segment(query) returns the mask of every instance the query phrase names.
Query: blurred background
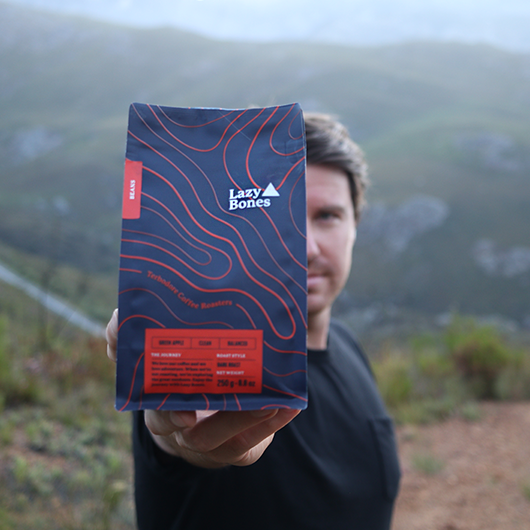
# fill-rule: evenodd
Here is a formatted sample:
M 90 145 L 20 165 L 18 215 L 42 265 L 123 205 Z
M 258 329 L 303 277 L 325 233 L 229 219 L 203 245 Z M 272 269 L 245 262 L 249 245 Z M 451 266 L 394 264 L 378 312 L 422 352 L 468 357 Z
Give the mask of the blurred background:
M 530 320 L 530 4 L 525 0 L 282 0 L 12 0 L 0 2 L 0 364 L 0 475 L 9 493 L 0 495 L 0 528 L 56 528 L 130 528 L 133 521 L 127 453 L 129 419 L 112 411 L 113 375 L 106 362 L 101 331 L 116 304 L 123 171 L 128 107 L 133 101 L 163 105 L 237 108 L 299 102 L 305 110 L 329 112 L 342 120 L 365 151 L 371 168 L 370 202 L 360 225 L 351 280 L 336 306 L 336 315 L 349 325 L 369 347 L 385 398 L 400 425 L 413 425 L 455 417 L 480 420 L 479 400 L 518 401 L 530 397 L 529 335 Z M 530 467 L 517 464 L 521 476 L 511 477 L 516 514 L 530 518 Z M 437 482 L 448 470 L 426 448 L 410 471 Z M 524 528 L 499 522 L 489 516 L 477 528 Z M 530 435 L 527 408 L 516 422 Z M 470 523 L 460 527 L 446 521 L 431 528 L 476 528 Z M 417 528 L 409 518 L 402 528 Z

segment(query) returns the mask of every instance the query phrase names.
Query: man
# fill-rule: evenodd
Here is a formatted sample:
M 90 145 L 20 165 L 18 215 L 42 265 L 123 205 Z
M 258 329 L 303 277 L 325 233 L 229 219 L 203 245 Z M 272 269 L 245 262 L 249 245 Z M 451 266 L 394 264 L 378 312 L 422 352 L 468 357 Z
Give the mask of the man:
M 343 288 L 350 272 L 352 251 L 366 187 L 366 166 L 362 153 L 342 125 L 325 115 L 305 115 L 307 148 L 308 361 L 309 407 L 301 412 L 287 409 L 238 412 L 147 411 L 134 413 L 133 445 L 135 465 L 135 495 L 139 529 L 316 529 L 389 530 L 400 477 L 393 428 L 377 391 L 369 365 L 358 345 L 344 328 L 331 319 L 332 304 Z M 107 330 L 109 357 L 116 359 L 117 316 L 115 311 Z

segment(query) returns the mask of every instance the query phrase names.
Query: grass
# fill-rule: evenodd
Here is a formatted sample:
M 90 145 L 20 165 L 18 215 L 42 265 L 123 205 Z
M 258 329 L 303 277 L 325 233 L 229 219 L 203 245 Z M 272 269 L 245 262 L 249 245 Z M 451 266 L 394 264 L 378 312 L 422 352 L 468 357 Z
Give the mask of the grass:
M 94 319 L 105 322 L 117 302 L 117 288 L 118 254 L 116 251 L 114 272 L 110 273 L 99 273 L 76 267 L 60 262 L 52 256 L 47 257 L 19 250 L 0 241 L 0 262 L 20 276 L 35 284 L 45 291 L 69 303 Z M 15 316 L 15 307 L 5 309 Z M 6 303 L 12 303 L 13 297 L 6 298 Z M 91 260 L 94 256 L 87 256 L 86 260 Z M 61 326 L 60 322 L 56 325 Z
M 425 453 L 418 453 L 412 456 L 411 462 L 413 467 L 418 471 L 424 474 L 429 475 L 435 475 L 441 472 L 445 468 L 445 463 L 440 459 L 429 453 L 423 452 Z
M 521 490 L 526 500 L 530 502 L 530 480 L 521 485 Z
M 114 409 L 114 367 L 106 357 L 104 341 L 90 337 L 57 321 L 49 314 L 49 338 L 43 350 L 38 309 L 32 301 L 2 284 L 0 292 L 0 372 L 2 413 L 0 417 L 0 518 L 2 530 L 57 529 L 85 529 L 106 530 L 111 528 L 119 530 L 133 528 L 134 515 L 131 499 L 130 420 L 128 415 L 118 414 Z M 6 309 L 16 307 L 14 319 Z

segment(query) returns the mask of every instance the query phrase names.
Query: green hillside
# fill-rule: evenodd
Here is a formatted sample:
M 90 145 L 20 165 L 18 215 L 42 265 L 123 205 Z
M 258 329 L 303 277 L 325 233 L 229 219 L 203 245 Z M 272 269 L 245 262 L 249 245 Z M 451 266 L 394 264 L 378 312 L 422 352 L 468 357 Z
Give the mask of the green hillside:
M 480 314 L 499 313 L 522 323 L 530 317 L 530 238 L 527 231 L 530 224 L 530 56 L 512 54 L 482 46 L 422 43 L 366 49 L 334 46 L 285 43 L 263 44 L 217 42 L 172 29 L 137 30 L 17 8 L 0 3 L 0 209 L 0 242 L 25 256 L 47 256 L 109 286 L 107 292 L 115 290 L 120 220 L 122 170 L 128 105 L 134 101 L 180 106 L 239 107 L 299 101 L 304 109 L 324 111 L 339 115 L 368 153 L 373 183 L 369 196 L 372 207 L 360 228 L 352 278 L 343 309 L 382 304 L 433 314 L 456 308 Z M 420 195 L 420 203 L 407 202 Z M 107 304 L 112 307 L 114 293 Z

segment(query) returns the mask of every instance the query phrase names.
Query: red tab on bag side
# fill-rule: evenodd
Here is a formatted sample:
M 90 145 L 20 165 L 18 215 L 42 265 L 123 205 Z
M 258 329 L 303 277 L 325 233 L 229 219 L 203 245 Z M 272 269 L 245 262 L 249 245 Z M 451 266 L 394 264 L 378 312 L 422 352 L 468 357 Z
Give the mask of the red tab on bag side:
M 201 330 L 179 329 L 145 329 L 145 358 L 144 387 L 145 393 L 210 393 L 214 394 L 237 393 L 260 393 L 262 389 L 263 349 L 263 330 Z
M 136 219 L 140 218 L 141 204 L 142 177 L 143 163 L 140 161 L 133 161 L 126 158 L 125 163 L 124 190 L 123 193 L 123 219 Z

